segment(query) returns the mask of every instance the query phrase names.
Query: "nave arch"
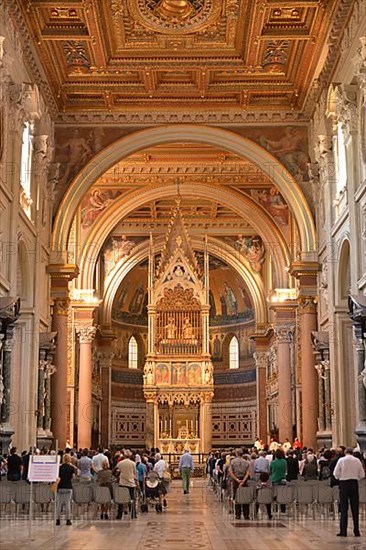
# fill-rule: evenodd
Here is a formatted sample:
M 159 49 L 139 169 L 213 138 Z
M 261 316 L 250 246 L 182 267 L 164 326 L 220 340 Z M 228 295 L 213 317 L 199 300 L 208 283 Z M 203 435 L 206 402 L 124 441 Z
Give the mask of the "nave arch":
M 177 124 L 173 126 L 162 126 L 138 131 L 122 138 L 104 149 L 93 158 L 83 170 L 76 177 L 65 194 L 56 215 L 52 237 L 52 249 L 61 253 L 67 250 L 67 240 L 76 210 L 83 197 L 100 176 L 119 161 L 138 151 L 157 145 L 180 142 L 195 143 L 201 143 L 218 147 L 244 157 L 264 171 L 271 179 L 281 193 L 295 217 L 299 231 L 302 260 L 313 259 L 316 248 L 316 235 L 314 223 L 310 208 L 298 184 L 285 167 L 272 155 L 266 150 L 254 142 L 231 131 L 213 127 Z

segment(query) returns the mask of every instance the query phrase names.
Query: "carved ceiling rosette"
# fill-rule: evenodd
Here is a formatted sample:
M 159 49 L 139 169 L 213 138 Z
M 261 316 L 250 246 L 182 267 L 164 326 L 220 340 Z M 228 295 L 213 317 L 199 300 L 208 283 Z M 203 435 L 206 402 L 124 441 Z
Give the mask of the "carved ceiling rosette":
M 141 24 L 148 29 L 165 34 L 188 33 L 199 31 L 215 22 L 219 18 L 222 5 L 221 0 L 128 0 L 128 5 L 131 16 Z

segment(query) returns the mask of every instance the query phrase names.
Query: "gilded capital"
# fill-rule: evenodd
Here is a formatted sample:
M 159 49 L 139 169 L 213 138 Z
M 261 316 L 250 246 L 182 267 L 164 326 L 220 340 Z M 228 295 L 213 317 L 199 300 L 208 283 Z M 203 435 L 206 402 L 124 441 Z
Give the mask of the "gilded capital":
M 317 304 L 317 303 L 314 297 L 310 296 L 304 296 L 299 298 L 299 313 L 302 314 L 316 314 Z
M 67 316 L 68 316 L 69 313 L 70 301 L 69 299 L 56 299 L 54 300 L 53 313 L 54 315 Z
M 91 344 L 93 341 L 96 334 L 97 327 L 90 325 L 88 326 L 78 327 L 77 326 L 76 331 L 78 335 L 80 344 Z

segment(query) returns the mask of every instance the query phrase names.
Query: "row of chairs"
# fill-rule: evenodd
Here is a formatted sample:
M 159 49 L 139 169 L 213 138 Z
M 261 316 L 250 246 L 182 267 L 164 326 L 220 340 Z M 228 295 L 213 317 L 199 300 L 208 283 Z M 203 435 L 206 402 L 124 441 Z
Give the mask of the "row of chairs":
M 84 513 L 92 512 L 94 517 L 97 513 L 99 505 L 105 504 L 109 505 L 113 504 L 117 505 L 121 504 L 127 507 L 131 502 L 129 490 L 125 487 L 121 487 L 117 484 L 113 484 L 113 497 L 109 488 L 101 486 L 94 483 L 74 483 L 72 498 L 74 516 L 78 517 L 81 507 Z M 12 512 L 15 505 L 15 514 L 18 515 L 21 509 L 28 511 L 31 498 L 31 487 L 29 483 L 20 481 L 18 482 L 9 482 L 5 481 L 0 483 L 0 510 L 8 511 Z M 33 486 L 32 501 L 36 506 L 36 510 L 43 513 L 49 511 L 51 503 L 54 501 L 54 495 L 49 484 L 45 483 L 35 483 Z
M 214 482 L 213 488 L 216 494 L 224 504 L 226 510 L 231 513 L 233 512 L 234 504 L 248 504 L 251 512 L 251 516 L 254 517 L 258 506 L 270 504 L 274 512 L 280 514 L 280 505 L 285 505 L 291 512 L 294 518 L 299 514 L 311 514 L 313 518 L 322 516 L 329 517 L 331 512 L 335 517 L 337 513 L 339 500 L 339 486 L 330 487 L 329 482 L 324 482 L 316 480 L 312 481 L 304 481 L 300 479 L 296 481 L 267 488 L 256 489 L 257 482 L 253 480 L 249 480 L 246 487 L 239 487 L 236 493 L 235 502 L 233 498 L 233 493 L 231 483 L 225 491 L 218 487 L 218 484 Z M 361 508 L 366 511 L 366 483 L 363 479 L 359 484 L 359 500 Z

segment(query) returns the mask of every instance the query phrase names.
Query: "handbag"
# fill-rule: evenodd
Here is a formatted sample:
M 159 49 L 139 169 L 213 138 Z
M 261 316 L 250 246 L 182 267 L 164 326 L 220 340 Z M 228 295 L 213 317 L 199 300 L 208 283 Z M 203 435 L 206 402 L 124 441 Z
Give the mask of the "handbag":
M 60 478 L 58 478 L 51 484 L 50 489 L 53 494 L 57 493 L 58 486 L 60 481 Z

